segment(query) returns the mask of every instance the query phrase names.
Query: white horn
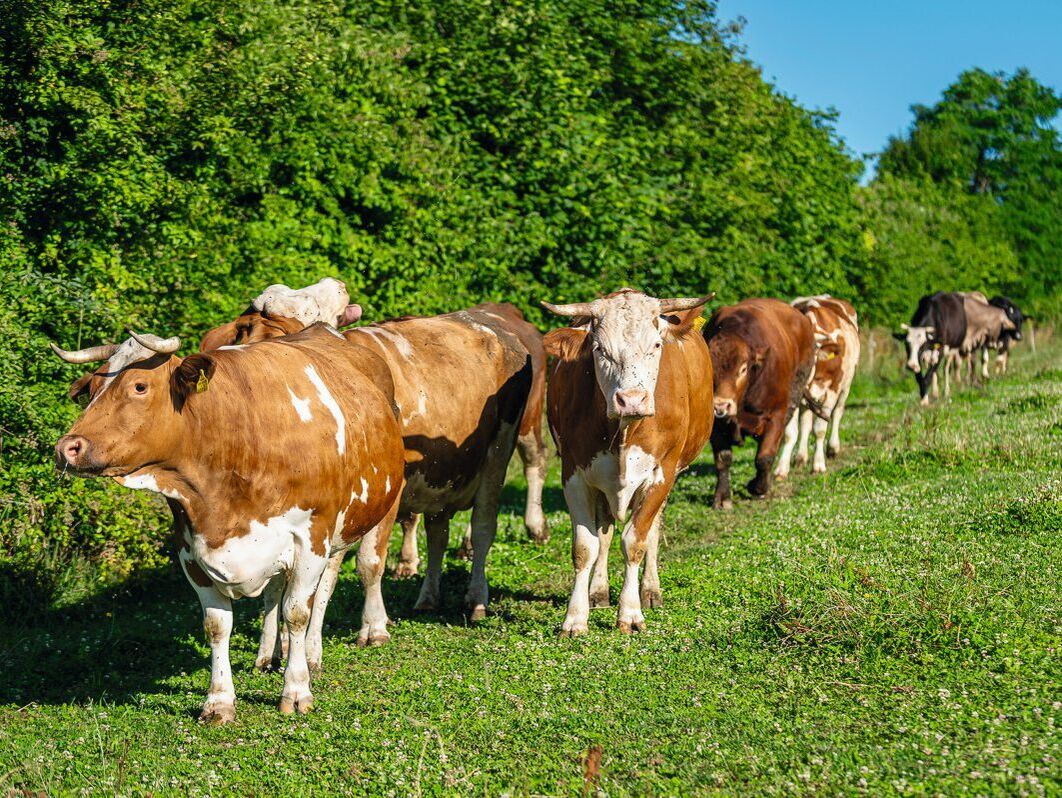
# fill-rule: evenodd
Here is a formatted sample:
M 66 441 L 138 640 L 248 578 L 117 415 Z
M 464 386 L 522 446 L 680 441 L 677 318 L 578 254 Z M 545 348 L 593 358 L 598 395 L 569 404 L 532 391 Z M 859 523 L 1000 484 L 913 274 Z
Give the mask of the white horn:
M 80 364 L 108 360 L 119 347 L 114 344 L 101 345 L 74 351 L 65 350 L 50 342 L 48 344 L 54 353 L 67 363 Z
M 711 300 L 715 295 L 715 291 L 705 296 L 690 298 L 671 298 L 659 300 L 661 313 L 668 313 L 688 310 L 704 304 Z
M 539 303 L 546 309 L 557 315 L 571 317 L 593 315 L 592 306 L 593 303 L 589 302 L 578 303 L 559 305 L 555 305 L 545 301 Z
M 164 339 L 152 334 L 139 335 L 128 329 L 127 332 L 137 343 L 146 348 L 161 354 L 171 354 L 177 351 L 180 345 L 180 339 L 176 336 Z

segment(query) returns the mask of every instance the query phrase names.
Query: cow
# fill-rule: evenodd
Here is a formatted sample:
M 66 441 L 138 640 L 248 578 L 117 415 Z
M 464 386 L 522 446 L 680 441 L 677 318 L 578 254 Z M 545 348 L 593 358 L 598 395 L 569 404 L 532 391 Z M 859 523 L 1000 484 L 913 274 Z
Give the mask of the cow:
M 397 514 L 403 479 L 403 447 L 389 370 L 380 358 L 363 348 L 352 346 L 335 330 L 320 324 L 284 338 L 178 357 L 179 339 L 133 334 L 124 343 L 71 352 L 52 347 L 67 362 L 106 361 L 77 390 L 88 393 L 89 405 L 55 448 L 58 467 L 83 475 L 109 477 L 128 488 L 152 490 L 165 496 L 181 528 L 180 564 L 202 603 L 205 629 L 211 646 L 211 684 L 199 719 L 220 725 L 235 720 L 235 694 L 228 652 L 234 598 L 258 596 L 282 573 L 286 581 L 282 610 L 288 634 L 288 656 L 279 708 L 285 714 L 310 712 L 313 704 L 305 641 L 322 575 L 331 561 L 359 539 L 358 569 L 366 590 L 359 644 L 386 634 L 387 617 L 380 588 L 390 532 Z
M 997 350 L 996 370 L 997 374 L 1006 374 L 1008 368 L 1009 352 L 1013 343 L 1022 340 L 1022 328 L 1026 317 L 1014 302 L 1006 296 L 996 295 L 989 300 L 990 304 L 1003 310 L 1014 326 L 1014 330 L 1004 330 L 1000 338 L 993 347 Z
M 816 441 L 812 470 L 814 474 L 826 471 L 826 453 L 833 457 L 840 452 L 840 426 L 860 355 L 860 345 L 857 315 L 854 308 L 849 302 L 826 295 L 793 299 L 789 304 L 807 316 L 814 329 L 816 348 L 814 373 L 808 391 L 811 400 L 818 403 L 822 413 L 808 404 L 807 400 L 801 402 L 799 422 L 799 444 L 795 435 L 790 436 L 791 426 L 787 427 L 787 437 L 775 471 L 775 479 L 785 479 L 788 474 L 792 452 L 796 445 L 798 465 L 806 464 L 808 460 L 807 447 L 813 423 Z M 827 429 L 832 424 L 828 449 L 823 450 Z
M 914 373 L 919 390 L 921 403 L 927 405 L 930 399 L 930 389 L 935 383 L 937 371 L 942 362 L 946 364 L 949 358 L 962 352 L 966 338 L 967 323 L 964 297 L 956 292 L 937 292 L 921 298 L 909 324 L 901 325 L 901 332 L 894 333 L 895 338 L 904 343 L 906 350 L 906 367 Z M 945 366 L 945 396 L 950 396 L 949 369 Z
M 968 370 L 972 379 L 976 377 L 974 358 L 976 352 L 980 350 L 982 354 L 981 378 L 988 378 L 988 350 L 999 347 L 1004 336 L 1015 331 L 1015 324 L 1004 308 L 990 304 L 982 292 L 968 292 L 963 294 L 964 306 L 967 322 L 965 338 L 960 354 L 968 359 Z
M 710 298 L 656 299 L 627 287 L 594 301 L 562 305 L 542 303 L 550 312 L 574 319 L 574 326 L 551 331 L 545 338 L 547 352 L 555 358 L 547 391 L 547 417 L 562 463 L 563 488 L 573 528 L 572 558 L 575 571 L 574 585 L 560 635 L 567 638 L 587 633 L 589 609 L 609 604 L 607 558 L 616 520 L 623 522 L 622 545 L 626 568 L 615 625 L 623 633 L 644 630 L 643 607 L 662 606 L 657 562 L 660 528 L 665 504 L 677 476 L 701 451 L 712 429 L 712 366 L 708 350 L 693 324 Z M 645 560 L 640 593 L 637 576 Z
M 807 391 L 814 370 L 815 338 L 811 321 L 800 311 L 777 299 L 753 298 L 716 310 L 703 331 L 711 354 L 714 376 L 714 413 L 716 419 L 711 438 L 717 476 L 713 506 L 718 509 L 732 508 L 730 477 L 733 445 L 741 443 L 746 434 L 757 439 L 756 475 L 746 486 L 753 498 L 766 498 L 771 488 L 772 467 L 786 428 L 793 423 L 792 436 L 796 433 L 796 407 Z M 810 400 L 809 405 L 817 408 L 818 403 Z
M 513 305 L 488 303 L 439 317 L 408 317 L 345 330 L 345 340 L 380 355 L 392 374 L 406 454 L 407 485 L 399 513 L 404 531 L 403 551 L 415 574 L 415 516 L 424 514 L 429 548 L 427 571 L 415 607 L 422 612 L 439 608 L 443 556 L 449 536 L 449 522 L 454 513 L 472 506 L 473 569 L 465 599 L 469 620 L 480 621 L 485 615 L 489 596 L 484 567 L 496 531 L 498 499 L 516 442 L 527 465 L 529 496 L 526 524 L 541 540 L 547 534 L 541 500 L 547 459 L 541 433 L 542 403 L 545 381 L 545 354 L 538 332 Z M 281 655 L 272 614 L 267 605 L 259 650 L 259 666 L 273 665 Z M 318 601 L 325 607 L 339 574 L 340 562 L 332 563 L 323 578 Z M 320 666 L 322 612 L 314 614 L 311 641 L 315 668 Z M 263 323 L 251 318 L 249 335 L 257 335 Z

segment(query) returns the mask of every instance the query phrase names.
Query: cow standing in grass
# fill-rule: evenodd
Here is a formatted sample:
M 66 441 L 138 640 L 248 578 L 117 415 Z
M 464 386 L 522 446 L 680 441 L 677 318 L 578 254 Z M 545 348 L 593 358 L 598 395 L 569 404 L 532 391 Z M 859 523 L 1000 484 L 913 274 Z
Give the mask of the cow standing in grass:
M 177 358 L 178 340 L 136 335 L 120 345 L 57 353 L 69 362 L 107 361 L 81 386 L 91 398 L 86 410 L 55 448 L 58 466 L 86 475 L 110 477 L 124 486 L 160 492 L 169 502 L 182 533 L 180 563 L 201 601 L 211 652 L 211 685 L 200 717 L 204 722 L 223 723 L 235 720 L 235 696 L 228 651 L 234 598 L 260 595 L 281 574 L 286 585 L 282 605 L 289 643 L 280 708 L 283 713 L 308 712 L 313 706 L 306 638 L 322 574 L 359 539 L 358 566 L 366 596 L 359 641 L 386 634 L 387 617 L 380 588 L 390 532 L 396 517 L 403 478 L 403 449 L 390 375 L 382 359 L 363 348 L 352 346 L 334 329 L 317 324 L 308 330 L 280 339 Z
M 552 331 L 546 337 L 546 349 L 555 359 L 547 394 L 547 416 L 562 462 L 563 487 L 572 522 L 575 582 L 560 635 L 575 636 L 587 632 L 589 608 L 609 604 L 607 558 L 615 521 L 623 522 L 622 544 L 626 565 L 616 624 L 625 633 L 645 628 L 642 608 L 662 605 L 657 562 L 660 526 L 666 501 L 677 476 L 701 451 L 712 429 L 712 366 L 707 348 L 693 324 L 710 297 L 687 299 L 656 299 L 627 288 L 591 302 L 563 305 L 542 304 L 551 312 L 575 319 L 575 326 Z M 638 575 L 643 559 L 645 564 L 639 592 Z
M 996 370 L 997 374 L 1006 374 L 1008 367 L 1010 349 L 1014 343 L 1023 340 L 1022 328 L 1026 317 L 1017 305 L 1009 298 L 998 294 L 989 300 L 990 304 L 1003 310 L 1014 326 L 1014 330 L 1004 330 L 999 339 L 993 346 L 997 351 Z
M 711 438 L 717 473 L 717 483 L 713 507 L 726 509 L 732 506 L 730 479 L 733 445 L 741 443 L 746 434 L 757 439 L 756 475 L 746 486 L 753 498 L 765 498 L 770 491 L 772 467 L 787 426 L 796 420 L 797 405 L 805 394 L 814 369 L 815 342 L 812 324 L 802 312 L 779 300 L 754 298 L 717 310 L 703 330 L 711 355 L 714 374 L 714 410 L 716 421 Z
M 936 395 L 935 387 L 937 372 L 941 364 L 945 364 L 944 395 L 950 397 L 949 359 L 959 355 L 964 347 L 967 327 L 964 297 L 956 292 L 938 292 L 921 298 L 909 324 L 901 325 L 903 331 L 893 334 L 895 338 L 904 343 L 906 350 L 906 367 L 914 373 L 923 405 L 929 404 L 931 388 Z
M 792 417 L 786 429 L 786 438 L 775 472 L 776 479 L 786 479 L 795 447 L 798 465 L 808 463 L 808 444 L 813 425 L 816 442 L 812 468 L 814 474 L 826 471 L 826 453 L 833 457 L 840 452 L 840 426 L 860 355 L 860 344 L 856 311 L 849 302 L 826 295 L 794 299 L 790 304 L 806 316 L 813 326 L 816 345 L 814 373 L 807 392 L 808 399 L 801 400 L 799 412 L 799 441 L 796 428 L 797 416 Z M 831 428 L 828 448 L 824 447 L 827 429 Z M 818 403 L 813 408 L 810 402 Z

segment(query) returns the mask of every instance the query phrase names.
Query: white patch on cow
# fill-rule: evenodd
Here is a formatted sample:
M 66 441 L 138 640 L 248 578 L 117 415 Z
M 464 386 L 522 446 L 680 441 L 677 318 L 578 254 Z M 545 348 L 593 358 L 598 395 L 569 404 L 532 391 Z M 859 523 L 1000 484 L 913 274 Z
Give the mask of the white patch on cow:
M 115 481 L 127 488 L 135 490 L 146 490 L 157 493 L 175 500 L 185 500 L 185 497 L 177 490 L 170 488 L 164 488 L 159 485 L 155 476 L 149 472 L 145 472 L 137 475 L 121 477 L 116 477 Z
M 300 289 L 294 289 L 282 284 L 275 284 L 270 286 L 252 301 L 252 307 L 268 316 L 292 318 L 297 320 L 307 327 L 319 321 L 333 326 L 342 315 L 349 301 L 349 295 L 344 284 L 335 278 L 324 278 L 317 283 Z
M 654 456 L 635 445 L 622 448 L 619 456 L 611 452 L 602 452 L 595 456 L 588 467 L 579 470 L 578 476 L 603 493 L 608 501 L 613 515 L 618 519 L 625 518 L 636 495 L 653 485 L 664 481 L 663 470 Z M 576 478 L 574 473 L 569 479 Z
M 291 569 L 294 563 L 296 547 L 310 552 L 310 532 L 314 510 L 295 506 L 278 516 L 271 517 L 264 523 L 257 520 L 250 520 L 246 534 L 229 538 L 219 546 L 212 547 L 198 534 L 192 541 L 192 552 L 196 560 L 214 583 L 219 592 L 230 598 L 259 596 L 275 574 Z
M 419 394 L 418 401 L 418 411 L 422 416 L 427 414 L 427 397 L 425 392 L 422 389 Z
M 466 311 L 459 311 L 453 315 L 467 325 L 480 332 L 496 338 L 498 333 L 488 326 L 477 321 Z
M 371 331 L 380 335 L 393 344 L 395 348 L 402 357 L 408 360 L 413 356 L 413 349 L 408 340 L 400 334 L 391 330 L 381 326 L 382 327 L 367 328 L 367 331 Z
M 336 329 L 330 325 L 326 325 L 325 329 L 330 333 L 341 340 L 346 341 L 346 338 Z
M 386 479 L 385 484 L 385 494 L 389 494 L 391 489 L 391 483 L 389 475 Z
M 247 348 L 247 345 L 243 344 L 239 344 L 235 345 L 227 345 L 219 347 L 217 351 L 241 351 Z
M 311 421 L 313 417 L 309 406 L 310 402 L 310 398 L 299 398 L 289 387 L 288 390 L 291 402 L 297 413 L 301 421 L 306 422 Z
M 91 407 L 110 386 L 121 371 L 134 363 L 151 359 L 158 354 L 142 345 L 131 337 L 119 345 L 117 349 L 107 362 L 104 372 L 106 374 L 103 383 L 86 408 Z
M 306 365 L 305 372 L 317 391 L 318 397 L 331 414 L 336 422 L 337 426 L 335 437 L 339 454 L 343 455 L 345 451 L 345 429 L 346 425 L 345 418 L 337 402 L 317 372 L 313 365 Z
M 363 504 L 367 503 L 369 489 L 369 485 L 364 476 L 361 480 L 361 494 L 352 494 L 353 497 Z
M 920 358 L 926 351 L 925 347 L 929 344 L 932 327 L 922 327 L 908 327 L 906 331 L 906 344 L 908 357 L 907 362 L 907 368 L 916 373 L 920 370 Z

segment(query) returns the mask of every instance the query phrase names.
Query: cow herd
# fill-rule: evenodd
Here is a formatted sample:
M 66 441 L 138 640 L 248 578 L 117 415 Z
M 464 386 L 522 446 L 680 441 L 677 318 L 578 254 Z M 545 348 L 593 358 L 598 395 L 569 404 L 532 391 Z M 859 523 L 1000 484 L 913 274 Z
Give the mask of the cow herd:
M 806 464 L 810 434 L 816 434 L 812 470 L 821 472 L 840 446 L 839 429 L 860 354 L 857 314 L 851 303 L 825 295 L 792 300 L 749 299 L 701 317 L 710 296 L 659 299 L 627 288 L 582 304 L 542 305 L 569 325 L 542 335 L 510 304 L 488 304 L 434 317 L 406 317 L 343 330 L 362 316 L 342 282 L 328 277 L 304 289 L 270 286 L 235 320 L 205 333 L 197 353 L 178 357 L 179 339 L 132 333 L 121 344 L 55 352 L 69 363 L 103 363 L 71 385 L 70 396 L 87 401 L 83 414 L 55 446 L 58 467 L 162 494 L 173 515 L 179 562 L 201 602 L 211 653 L 211 682 L 200 720 L 221 724 L 235 719 L 235 693 L 228 653 L 234 598 L 262 596 L 264 607 L 257 667 L 277 670 L 286 656 L 280 711 L 306 713 L 312 708 L 311 673 L 322 668 L 322 622 L 347 549 L 357 543 L 357 570 L 366 592 L 358 645 L 379 645 L 390 640 L 382 583 L 392 526 L 399 522 L 404 536 L 396 574 L 411 577 L 420 571 L 416 529 L 423 518 L 428 558 L 415 609 L 439 609 L 442 565 L 454 513 L 472 509 L 464 546 L 473 561 L 464 602 L 470 621 L 484 618 L 490 601 L 485 563 L 496 532 L 499 500 L 510 456 L 518 450 L 528 483 L 525 523 L 530 539 L 545 542 L 549 534 L 541 504 L 547 453 L 542 434 L 543 409 L 560 458 L 563 490 L 571 519 L 574 584 L 560 635 L 586 634 L 590 608 L 609 605 L 608 552 L 618 524 L 624 567 L 615 626 L 626 633 L 645 628 L 643 609 L 662 605 L 657 553 L 663 512 L 676 478 L 711 443 L 717 474 L 714 507 L 732 507 L 731 450 L 749 436 L 756 440 L 755 474 L 746 486 L 753 499 L 768 496 L 772 480 L 787 477 L 793 457 Z M 902 336 L 924 397 L 940 364 L 995 347 L 1004 363 L 1010 340 L 1020 339 L 1021 314 L 1011 302 L 970 294 L 936 294 L 925 298 Z

